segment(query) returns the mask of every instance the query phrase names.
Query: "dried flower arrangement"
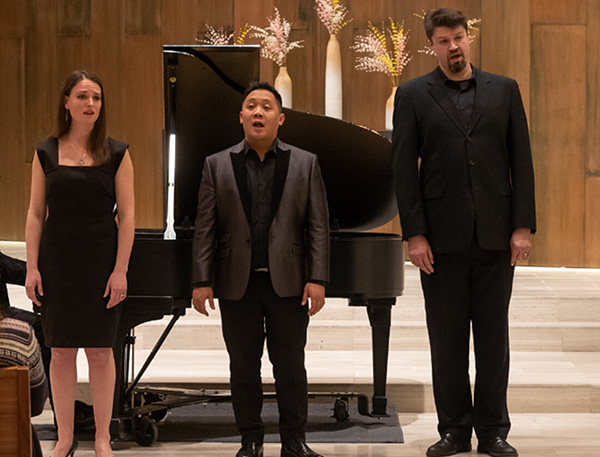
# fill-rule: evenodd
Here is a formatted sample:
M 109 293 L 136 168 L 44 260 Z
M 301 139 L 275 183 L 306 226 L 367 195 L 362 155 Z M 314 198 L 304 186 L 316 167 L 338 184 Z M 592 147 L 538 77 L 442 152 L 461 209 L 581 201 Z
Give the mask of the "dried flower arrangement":
M 406 46 L 409 31 L 404 32 L 404 23 L 394 22 L 390 17 L 390 27 L 385 29 L 384 25 L 379 29 L 369 22 L 367 31 L 365 35 L 356 36 L 352 48 L 358 53 L 362 53 L 367 55 L 356 57 L 356 69 L 368 72 L 381 72 L 387 74 L 391 79 L 393 86 L 398 86 L 399 82 L 399 78 L 407 64 L 412 59 Z M 386 31 L 391 41 L 391 47 L 388 46 Z
M 248 34 L 251 29 L 246 23 L 239 31 L 235 39 L 233 33 L 229 33 L 222 28 L 216 29 L 210 25 L 206 24 L 207 31 L 204 40 L 197 39 L 198 42 L 211 45 L 227 45 L 231 44 L 236 45 L 243 45 Z
M 315 9 L 317 12 L 319 18 L 330 34 L 331 35 L 335 35 L 346 25 L 354 19 L 344 20 L 349 11 L 341 4 L 340 0 L 315 0 L 316 4 Z
M 302 41 L 289 42 L 289 36 L 291 29 L 291 23 L 281 16 L 278 9 L 274 6 L 274 16 L 267 18 L 269 26 L 264 29 L 256 26 L 249 26 L 254 32 L 249 35 L 253 38 L 261 38 L 261 53 L 262 57 L 272 60 L 280 66 L 285 66 L 288 53 L 295 48 L 303 48 Z

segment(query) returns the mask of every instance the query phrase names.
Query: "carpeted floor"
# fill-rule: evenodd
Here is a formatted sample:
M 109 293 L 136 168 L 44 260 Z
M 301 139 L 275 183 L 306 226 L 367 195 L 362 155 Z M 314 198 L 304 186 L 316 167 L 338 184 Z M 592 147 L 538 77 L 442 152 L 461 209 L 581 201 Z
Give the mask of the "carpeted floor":
M 308 422 L 306 429 L 307 442 L 322 443 L 403 443 L 404 441 L 395 405 L 388 405 L 387 411 L 390 417 L 378 418 L 358 415 L 356 404 L 349 403 L 349 419 L 344 422 L 337 422 L 332 416 L 333 404 L 310 402 Z M 171 410 L 164 421 L 158 424 L 158 441 L 199 442 L 239 442 L 240 438 L 234 422 L 233 410 L 230 403 L 206 403 L 179 407 Z M 278 414 L 276 402 L 265 402 L 262 417 L 265 424 L 265 442 L 279 442 L 278 427 Z M 56 440 L 56 432 L 54 426 L 50 424 L 35 425 L 39 438 L 43 440 Z M 93 440 L 93 434 L 78 433 L 77 437 L 82 440 Z

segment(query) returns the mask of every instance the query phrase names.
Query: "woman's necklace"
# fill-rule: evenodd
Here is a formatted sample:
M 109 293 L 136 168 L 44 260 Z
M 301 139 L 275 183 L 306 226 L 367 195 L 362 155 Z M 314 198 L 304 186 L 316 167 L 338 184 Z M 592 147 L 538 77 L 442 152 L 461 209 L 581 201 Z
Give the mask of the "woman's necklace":
M 79 164 L 82 165 L 84 164 L 84 160 L 86 156 L 87 158 L 87 150 L 84 150 L 84 152 L 81 156 L 79 160 Z M 71 139 L 70 140 L 70 144 L 75 155 L 78 155 L 78 153 Z

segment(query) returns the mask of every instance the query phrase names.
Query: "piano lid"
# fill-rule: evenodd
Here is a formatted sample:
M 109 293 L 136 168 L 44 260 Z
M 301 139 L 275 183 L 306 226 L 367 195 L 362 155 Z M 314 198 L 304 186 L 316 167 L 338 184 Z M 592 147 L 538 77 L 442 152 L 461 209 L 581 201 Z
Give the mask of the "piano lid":
M 165 126 L 167 135 L 176 134 L 177 158 L 175 170 L 175 226 L 179 228 L 186 217 L 193 224 L 196 214 L 197 198 L 204 158 L 237 143 L 243 139 L 243 130 L 239 123 L 239 114 L 244 90 L 251 81 L 259 79 L 260 55 L 258 46 L 165 46 L 163 50 L 165 100 Z M 380 226 L 392 219 L 397 212 L 394 191 L 391 162 L 391 144 L 387 139 L 372 130 L 341 120 L 285 108 L 286 121 L 280 129 L 279 137 L 284 141 L 312 152 L 318 156 L 326 186 L 332 227 L 344 230 L 366 230 Z
M 174 201 L 174 225 L 179 228 L 186 217 L 194 224 L 197 207 L 197 197 L 205 157 L 237 143 L 243 139 L 243 132 L 239 124 L 239 115 L 243 92 L 250 82 L 259 79 L 260 47 L 256 45 L 232 46 L 163 46 L 163 63 L 166 139 L 173 133 L 176 137 L 175 192 Z M 166 185 L 168 168 L 168 150 L 165 144 L 164 164 Z M 165 220 L 167 207 L 165 198 Z

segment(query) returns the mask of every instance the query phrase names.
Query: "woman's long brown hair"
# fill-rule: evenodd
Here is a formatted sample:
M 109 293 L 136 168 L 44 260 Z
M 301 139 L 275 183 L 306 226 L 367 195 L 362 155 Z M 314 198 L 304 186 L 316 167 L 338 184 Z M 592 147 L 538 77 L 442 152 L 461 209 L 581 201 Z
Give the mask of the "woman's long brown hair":
M 72 118 L 69 111 L 65 107 L 65 98 L 70 96 L 73 87 L 83 79 L 87 79 L 97 84 L 101 90 L 101 108 L 97 119 L 88 141 L 88 149 L 91 156 L 96 164 L 101 164 L 107 162 L 110 158 L 110 152 L 108 146 L 106 135 L 106 123 L 104 91 L 99 77 L 95 73 L 85 70 L 76 70 L 67 77 L 62 88 L 59 102 L 58 119 L 58 131 L 57 138 L 61 138 L 69 132 L 71 125 Z

